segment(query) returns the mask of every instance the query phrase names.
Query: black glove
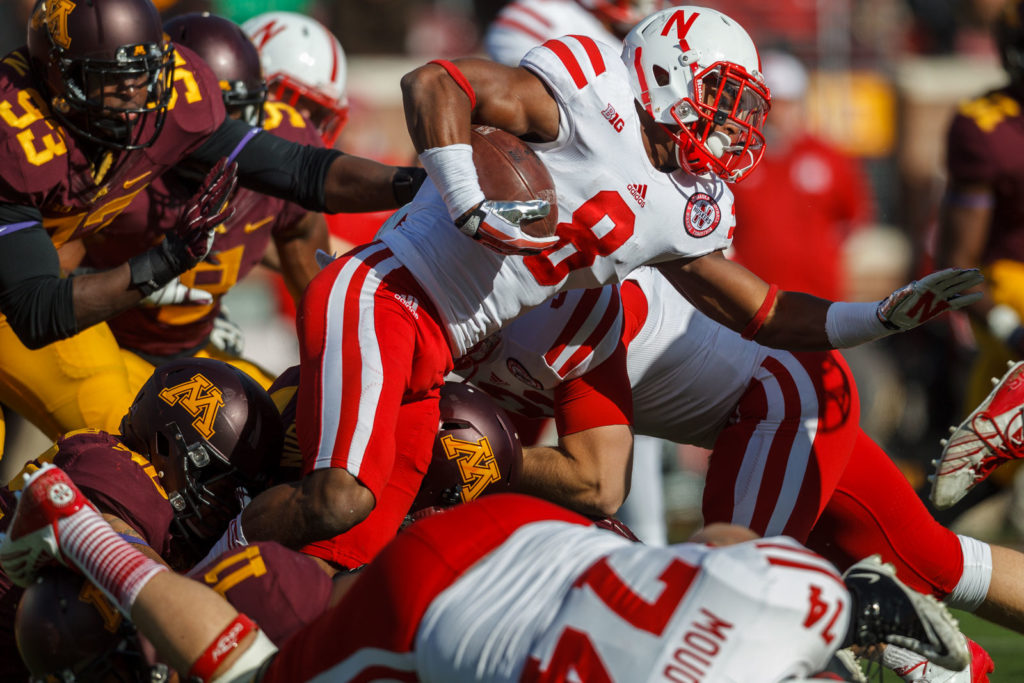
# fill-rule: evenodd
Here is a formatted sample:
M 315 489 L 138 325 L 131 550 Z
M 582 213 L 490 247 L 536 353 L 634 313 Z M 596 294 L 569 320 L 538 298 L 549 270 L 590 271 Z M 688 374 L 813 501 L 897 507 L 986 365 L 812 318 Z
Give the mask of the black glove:
M 211 169 L 174 228 L 167 233 L 163 241 L 151 249 L 130 259 L 132 285 L 145 295 L 149 295 L 169 282 L 175 277 L 191 269 L 210 253 L 215 234 L 215 229 L 233 215 L 235 209 L 226 205 L 237 183 L 237 164 L 224 158 Z

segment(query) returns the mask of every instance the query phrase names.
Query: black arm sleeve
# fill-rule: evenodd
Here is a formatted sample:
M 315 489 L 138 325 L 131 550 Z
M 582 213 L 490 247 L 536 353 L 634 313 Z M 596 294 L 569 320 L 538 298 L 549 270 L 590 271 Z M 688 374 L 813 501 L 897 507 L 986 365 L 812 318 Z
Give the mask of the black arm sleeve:
M 245 122 L 228 118 L 189 158 L 210 167 L 224 157 L 233 157 L 239 164 L 239 179 L 242 186 L 255 191 L 291 201 L 311 211 L 326 212 L 324 189 L 328 168 L 341 151 L 294 143 L 251 127 Z
M 43 228 L 39 211 L 31 207 L 0 204 L 0 228 L 31 222 L 36 224 L 5 234 L 0 231 L 0 313 L 4 314 L 16 335 L 29 349 L 36 349 L 58 340 L 72 336 L 78 332 L 74 311 L 71 279 L 61 278 L 59 260 L 50 237 Z

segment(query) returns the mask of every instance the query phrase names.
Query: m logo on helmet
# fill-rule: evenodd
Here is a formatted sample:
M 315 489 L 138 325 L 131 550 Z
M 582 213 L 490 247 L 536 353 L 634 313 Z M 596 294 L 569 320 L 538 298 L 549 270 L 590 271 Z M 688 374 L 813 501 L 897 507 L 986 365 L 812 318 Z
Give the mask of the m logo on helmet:
M 71 44 L 71 38 L 68 29 L 68 18 L 72 10 L 76 7 L 76 3 L 71 0 L 48 0 L 46 4 L 46 15 L 45 19 L 48 31 L 53 41 L 61 48 L 68 49 Z
M 222 391 L 203 375 L 197 373 L 188 381 L 163 389 L 158 396 L 169 405 L 178 404 L 195 418 L 192 423 L 193 427 L 206 439 L 211 439 L 215 432 L 213 426 L 220 409 L 224 404 Z
M 89 581 L 84 581 L 78 596 L 78 600 L 84 603 L 92 605 L 101 616 L 103 621 L 104 629 L 111 633 L 117 632 L 122 620 L 122 615 L 110 602 L 101 591 L 99 588 Z
M 456 461 L 461 479 L 464 485 L 461 493 L 463 502 L 469 502 L 479 497 L 489 484 L 500 480 L 501 474 L 489 440 L 485 437 L 477 441 L 468 441 L 456 438 L 448 433 L 440 438 L 447 459 Z

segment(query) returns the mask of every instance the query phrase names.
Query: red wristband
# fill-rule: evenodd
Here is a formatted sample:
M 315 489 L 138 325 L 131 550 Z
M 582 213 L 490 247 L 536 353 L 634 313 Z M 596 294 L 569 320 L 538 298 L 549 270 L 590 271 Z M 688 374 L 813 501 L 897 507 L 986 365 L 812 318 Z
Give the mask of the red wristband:
M 767 317 L 772 306 L 775 301 L 779 287 L 773 283 L 760 307 L 754 316 L 740 334 L 744 339 L 753 340 L 756 335 L 760 330 Z
M 189 671 L 187 679 L 197 678 L 204 683 L 212 679 L 217 669 L 226 657 L 236 649 L 242 639 L 250 633 L 258 629 L 257 625 L 245 615 L 240 613 L 213 641 L 193 665 Z
M 429 62 L 429 63 L 438 65 L 445 69 L 458 86 L 460 87 L 470 100 L 471 109 L 476 108 L 476 95 L 470 83 L 458 68 L 458 67 L 448 60 L 437 59 Z

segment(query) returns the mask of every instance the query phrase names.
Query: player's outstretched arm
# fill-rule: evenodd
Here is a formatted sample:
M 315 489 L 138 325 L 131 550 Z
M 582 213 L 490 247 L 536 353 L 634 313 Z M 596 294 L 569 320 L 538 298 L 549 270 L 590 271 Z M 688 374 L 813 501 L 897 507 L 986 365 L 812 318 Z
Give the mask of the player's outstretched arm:
M 850 347 L 913 328 L 947 311 L 959 309 L 972 303 L 982 295 L 977 292 L 967 294 L 984 280 L 977 269 L 947 269 L 933 273 L 900 288 L 881 301 L 869 302 L 834 302 L 798 292 L 779 291 L 740 264 L 727 260 L 719 251 L 687 262 L 669 262 L 657 266 L 664 276 L 701 311 L 718 322 L 765 346 L 794 350 L 815 350 Z

